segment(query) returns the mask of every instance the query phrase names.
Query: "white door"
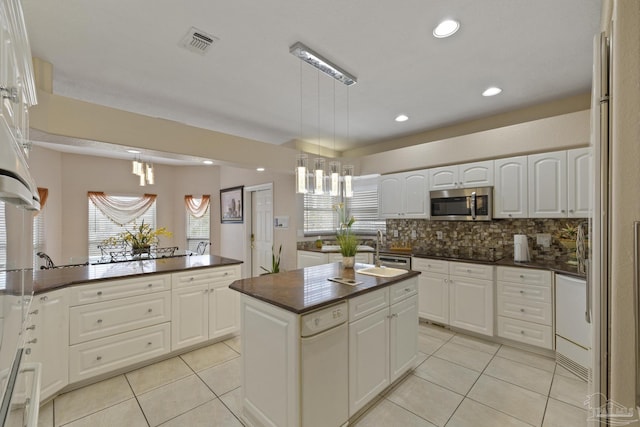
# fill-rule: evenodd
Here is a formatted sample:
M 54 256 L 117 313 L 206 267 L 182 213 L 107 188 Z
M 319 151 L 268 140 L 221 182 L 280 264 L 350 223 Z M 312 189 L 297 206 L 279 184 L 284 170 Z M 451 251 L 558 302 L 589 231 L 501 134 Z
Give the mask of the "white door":
M 486 335 L 493 336 L 493 281 L 467 278 L 456 276 L 452 276 L 449 281 L 450 315 L 450 325 L 482 334 Z
M 494 164 L 492 160 L 487 161 L 464 164 L 458 166 L 459 184 L 460 187 L 469 188 L 475 187 L 492 186 L 494 185 Z
M 393 382 L 408 370 L 412 368 L 416 360 L 418 350 L 417 346 L 418 324 L 418 297 L 415 295 L 411 297 L 393 305 L 390 308 L 390 381 Z
M 495 165 L 494 218 L 528 218 L 528 189 L 527 156 L 516 157 L 496 160 Z
M 417 171 L 403 174 L 404 190 L 404 212 L 407 217 L 425 218 L 428 217 L 427 200 L 427 184 L 428 176 L 425 171 Z
M 568 175 L 567 179 L 568 187 L 568 216 L 585 218 L 590 216 L 590 210 L 592 195 L 591 181 L 593 174 L 593 161 L 592 150 L 589 148 L 568 150 L 567 155 L 567 165 Z
M 430 190 L 443 190 L 448 189 L 457 188 L 458 184 L 458 165 L 453 165 L 451 166 L 441 167 L 437 168 L 429 169 L 429 186 Z
M 448 279 L 448 275 L 441 274 L 427 273 L 423 272 L 419 277 L 419 316 L 426 319 L 446 325 L 449 325 L 449 290 L 447 285 Z
M 361 319 L 349 325 L 349 416 L 353 415 L 374 397 L 390 384 L 389 370 L 390 366 L 389 359 L 389 311 L 388 307 Z
M 388 218 L 397 218 L 402 211 L 402 195 L 403 189 L 402 174 L 393 174 L 391 175 L 384 175 L 379 178 L 379 216 L 381 219 Z
M 252 211 L 251 216 L 252 223 L 251 235 L 252 237 L 251 264 L 252 278 L 266 272 L 260 267 L 264 267 L 270 271 L 272 266 L 273 224 L 273 214 L 272 189 L 266 189 L 251 192 L 251 207 Z M 273 248 L 277 254 L 278 248 Z
M 209 291 L 209 339 L 216 338 L 228 334 L 239 331 L 240 317 L 239 293 L 233 290 L 228 287 L 229 283 L 212 285 Z
M 528 190 L 529 204 L 529 217 L 534 218 L 562 218 L 567 216 L 567 160 L 566 151 L 562 151 L 528 156 L 529 192 Z
M 209 285 L 203 284 L 204 285 L 191 286 L 172 291 L 172 310 L 171 333 L 171 349 L 172 351 L 204 341 L 208 340 L 208 322 L 209 301 L 208 297 L 209 291 Z

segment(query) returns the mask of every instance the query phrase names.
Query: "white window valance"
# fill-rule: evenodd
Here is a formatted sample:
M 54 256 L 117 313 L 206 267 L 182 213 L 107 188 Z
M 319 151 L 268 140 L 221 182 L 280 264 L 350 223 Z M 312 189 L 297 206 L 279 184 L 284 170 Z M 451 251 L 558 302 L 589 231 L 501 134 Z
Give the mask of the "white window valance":
M 185 206 L 187 211 L 196 218 L 200 218 L 204 216 L 208 209 L 210 204 L 210 195 L 203 195 L 199 200 L 191 195 L 185 195 Z
M 130 223 L 143 214 L 152 206 L 158 196 L 154 194 L 149 194 L 126 201 L 107 195 L 102 192 L 88 192 L 88 197 L 104 215 L 120 226 Z

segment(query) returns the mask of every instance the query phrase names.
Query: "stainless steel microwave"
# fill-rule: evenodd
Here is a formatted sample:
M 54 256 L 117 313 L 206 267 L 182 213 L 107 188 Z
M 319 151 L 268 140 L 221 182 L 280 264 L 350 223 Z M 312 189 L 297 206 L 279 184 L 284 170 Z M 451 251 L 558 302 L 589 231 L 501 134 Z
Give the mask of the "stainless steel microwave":
M 487 221 L 492 219 L 493 193 L 493 187 L 481 187 L 477 188 L 470 188 L 430 191 L 430 220 L 451 220 L 474 221 Z

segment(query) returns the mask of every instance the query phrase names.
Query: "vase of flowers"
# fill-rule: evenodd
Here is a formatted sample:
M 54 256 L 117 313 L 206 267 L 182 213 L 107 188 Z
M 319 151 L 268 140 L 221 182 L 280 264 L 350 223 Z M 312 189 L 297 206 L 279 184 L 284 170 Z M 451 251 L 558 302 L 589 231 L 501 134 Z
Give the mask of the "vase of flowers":
M 164 227 L 153 229 L 149 224 L 145 224 L 144 219 L 139 227 L 134 223 L 133 230 L 126 230 L 118 234 L 103 241 L 102 244 L 113 245 L 123 244 L 131 248 L 131 254 L 134 256 L 139 256 L 143 254 L 149 254 L 151 246 L 157 245 L 160 236 L 172 237 L 172 233 L 170 232 Z
M 336 233 L 336 237 L 340 248 L 340 252 L 343 257 L 343 266 L 346 268 L 353 268 L 355 261 L 355 256 L 357 252 L 357 248 L 359 243 L 357 238 L 351 229 L 351 227 L 355 221 L 354 216 L 348 216 L 346 209 L 343 203 L 336 205 L 335 209 L 338 215 L 338 222 L 339 226 Z

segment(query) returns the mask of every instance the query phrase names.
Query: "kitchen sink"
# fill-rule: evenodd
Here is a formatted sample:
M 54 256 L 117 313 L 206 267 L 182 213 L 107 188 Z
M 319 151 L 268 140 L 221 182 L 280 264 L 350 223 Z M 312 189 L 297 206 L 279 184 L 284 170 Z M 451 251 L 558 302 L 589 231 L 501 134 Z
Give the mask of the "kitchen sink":
M 407 270 L 389 267 L 380 266 L 382 267 L 369 267 L 361 269 L 356 271 L 356 273 L 374 276 L 381 277 L 393 277 L 401 275 L 407 273 Z

